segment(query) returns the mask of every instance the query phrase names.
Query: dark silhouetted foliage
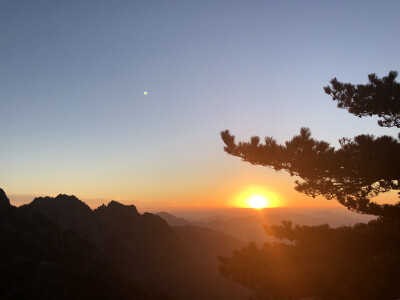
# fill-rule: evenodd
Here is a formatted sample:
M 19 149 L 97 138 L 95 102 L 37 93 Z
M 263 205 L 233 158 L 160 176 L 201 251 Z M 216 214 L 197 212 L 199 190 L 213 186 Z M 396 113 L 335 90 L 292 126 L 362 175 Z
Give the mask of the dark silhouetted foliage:
M 387 76 L 380 79 L 374 74 L 369 74 L 369 84 L 363 85 L 355 85 L 348 83 L 344 83 L 340 82 L 335 78 L 331 80 L 331 86 L 324 87 L 325 92 L 333 97 L 331 98 L 338 102 L 338 107 L 346 109 L 351 113 L 359 117 L 376 115 L 383 118 L 377 122 L 381 127 L 396 127 L 400 128 L 400 83 L 396 82 L 395 80 L 398 74 L 396 71 L 391 71 Z
M 262 247 L 251 244 L 241 250 L 235 251 L 232 257 L 220 257 L 220 270 L 225 276 L 253 289 L 257 299 L 297 299 L 310 296 L 314 299 L 394 299 L 400 297 L 400 202 L 393 204 L 378 204 L 370 199 L 382 193 L 400 189 L 400 137 L 363 135 L 340 139 L 340 148 L 336 149 L 327 142 L 313 139 L 308 128 L 302 128 L 299 134 L 283 144 L 278 144 L 274 138 L 267 136 L 262 144 L 259 137 L 252 137 L 249 142 L 235 142 L 235 138 L 228 130 L 221 132 L 226 152 L 252 164 L 269 167 L 277 171 L 284 170 L 304 180 L 302 182 L 296 181 L 296 190 L 313 197 L 321 195 L 328 199 L 335 199 L 349 209 L 357 212 L 378 216 L 378 219 L 365 224 L 332 228 L 327 225 L 319 226 L 294 226 L 288 221 L 279 226 L 266 227 L 268 233 L 282 241 L 278 243 L 267 243 Z M 400 127 L 400 84 L 395 81 L 398 72 L 391 71 L 388 76 L 380 79 L 374 74 L 369 75 L 370 84 L 356 86 L 333 79 L 330 86 L 325 87 L 325 92 L 331 95 L 340 108 L 346 108 L 351 113 L 360 117 L 376 115 L 382 118 L 378 122 L 380 126 L 391 127 Z
M 327 225 L 313 226 L 292 226 L 291 222 L 285 222 L 280 226 L 272 226 L 267 228 L 267 232 L 282 241 L 277 243 L 265 243 L 262 247 L 258 247 L 253 243 L 242 249 L 237 251 L 230 257 L 220 257 L 220 270 L 225 276 L 254 290 L 256 299 L 299 299 L 303 297 L 317 297 L 313 299 L 343 299 L 354 300 L 397 299 L 400 294 L 400 223 L 381 218 L 365 224 L 360 224 L 350 227 L 331 228 Z
M 321 195 L 328 199 L 335 199 L 348 208 L 358 212 L 382 216 L 400 217 L 400 208 L 399 203 L 392 205 L 387 204 L 379 205 L 370 199 L 386 191 L 399 190 L 400 168 L 400 141 L 390 136 L 375 137 L 371 135 L 361 135 L 351 139 L 342 139 L 340 149 L 334 149 L 329 143 L 311 138 L 310 129 L 302 128 L 299 135 L 294 137 L 283 145 L 278 144 L 272 137 L 266 137 L 263 145 L 258 137 L 252 137 L 251 141 L 246 143 L 242 142 L 235 143 L 234 138 L 227 130 L 220 133 L 226 145 L 224 149 L 228 153 L 253 164 L 270 167 L 276 170 L 286 170 L 292 175 L 302 178 L 303 182 L 296 181 L 296 190 L 313 197 Z
M 352 139 L 346 138 L 340 139 L 340 149 L 333 148 L 327 141 L 319 141 L 312 138 L 310 130 L 302 127 L 299 134 L 283 145 L 277 143 L 275 139 L 267 136 L 262 144 L 259 137 L 252 137 L 250 142 L 243 142 L 235 143 L 235 137 L 227 130 L 220 133 L 225 145 L 225 151 L 255 165 L 260 165 L 270 167 L 277 171 L 284 170 L 303 179 L 303 182 L 296 181 L 296 190 L 313 197 L 321 195 L 328 199 L 336 199 L 347 208 L 362 213 L 396 218 L 400 218 L 400 203 L 380 205 L 370 199 L 389 190 L 400 190 L 400 140 L 389 136 L 375 137 L 371 135 L 359 135 Z M 371 106 L 370 114 L 374 114 L 378 107 L 382 107 L 379 115 L 383 117 L 400 116 L 399 91 L 399 83 L 395 82 L 396 72 L 392 72 L 380 81 L 375 75 L 370 75 L 371 85 L 359 85 L 355 87 L 349 84 L 339 83 L 336 79 L 332 80 L 332 88 L 328 87 L 325 88 L 340 105 L 347 107 L 358 107 L 358 101 L 364 103 L 368 99 L 376 104 L 365 104 L 361 116 L 365 116 L 365 112 Z M 349 104 L 340 104 L 347 99 Z M 363 96 L 363 100 L 359 100 L 359 94 Z M 366 91 L 370 91 L 370 96 L 366 95 Z M 380 87 L 379 82 L 385 87 Z

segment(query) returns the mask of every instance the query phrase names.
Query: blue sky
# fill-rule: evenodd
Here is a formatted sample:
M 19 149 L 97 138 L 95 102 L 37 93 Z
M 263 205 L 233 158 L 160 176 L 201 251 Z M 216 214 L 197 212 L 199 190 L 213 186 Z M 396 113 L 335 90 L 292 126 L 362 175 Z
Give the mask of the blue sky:
M 337 144 L 337 139 L 364 133 L 396 135 L 397 130 L 379 128 L 373 118 L 359 119 L 338 108 L 321 89 L 334 77 L 346 82 L 366 83 L 368 74 L 374 72 L 383 77 L 391 70 L 400 70 L 399 1 L 392 1 L 168 1 L 1 1 L 0 6 L 0 184 L 7 193 L 15 196 L 36 195 L 75 194 L 83 199 L 111 198 L 161 205 L 228 205 L 229 199 L 251 185 L 263 186 L 277 194 L 285 205 L 300 205 L 307 200 L 293 190 L 293 178 L 267 169 L 248 165 L 224 153 L 219 131 L 229 129 L 240 139 L 247 139 L 253 135 L 272 135 L 282 142 L 297 133 L 302 125 L 310 127 L 315 137 Z M 323 205 L 327 200 L 314 201 L 315 205 Z

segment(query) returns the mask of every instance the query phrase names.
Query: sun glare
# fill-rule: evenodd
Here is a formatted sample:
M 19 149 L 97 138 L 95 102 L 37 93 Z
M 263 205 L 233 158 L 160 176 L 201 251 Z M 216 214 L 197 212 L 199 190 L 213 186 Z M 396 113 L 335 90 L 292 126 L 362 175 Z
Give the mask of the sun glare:
M 248 200 L 248 206 L 255 209 L 260 209 L 268 207 L 268 201 L 265 197 L 258 195 L 252 195 Z
M 238 193 L 236 195 L 232 200 L 233 206 L 237 207 L 259 209 L 276 207 L 280 206 L 279 196 L 269 188 L 254 186 L 250 186 Z

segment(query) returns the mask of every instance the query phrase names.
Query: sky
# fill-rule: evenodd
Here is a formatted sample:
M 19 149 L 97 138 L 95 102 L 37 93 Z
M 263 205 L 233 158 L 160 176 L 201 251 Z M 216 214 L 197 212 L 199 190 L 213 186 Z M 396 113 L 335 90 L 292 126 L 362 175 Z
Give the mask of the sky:
M 352 83 L 367 83 L 367 74 L 374 73 L 384 77 L 391 70 L 400 70 L 400 1 L 101 1 L 15 1 L 0 1 L 0 184 L 15 205 L 30 201 L 36 196 L 64 194 L 73 194 L 93 206 L 113 199 L 143 207 L 222 207 L 235 205 L 237 199 L 253 191 L 261 191 L 273 200 L 275 206 L 336 206 L 335 201 L 309 198 L 293 190 L 295 178 L 263 167 L 250 165 L 224 153 L 219 131 L 228 129 L 240 140 L 248 140 L 252 135 L 273 136 L 280 142 L 290 139 L 303 126 L 310 127 L 314 137 L 338 145 L 338 139 L 365 133 L 397 135 L 397 130 L 378 127 L 375 118 L 358 118 L 339 108 L 322 89 L 333 78 Z

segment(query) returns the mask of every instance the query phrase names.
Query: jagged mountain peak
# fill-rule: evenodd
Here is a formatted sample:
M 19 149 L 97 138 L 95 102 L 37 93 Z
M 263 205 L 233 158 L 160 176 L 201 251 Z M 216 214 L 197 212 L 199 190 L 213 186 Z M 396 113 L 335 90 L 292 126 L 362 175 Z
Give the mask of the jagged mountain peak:
M 102 214 L 103 213 L 108 213 L 127 214 L 133 216 L 140 216 L 140 214 L 137 209 L 135 205 L 126 205 L 118 202 L 114 200 L 112 200 L 106 205 L 102 205 L 93 211 L 98 214 L 98 213 Z
M 120 208 L 129 209 L 137 211 L 136 206 L 132 204 L 130 205 L 126 205 L 121 203 L 114 200 L 113 200 L 111 201 L 110 201 L 108 205 L 107 206 L 107 207 L 112 208 Z
M 16 256 L 21 257 L 21 253 L 32 260 L 30 252 L 38 253 L 35 262 L 39 271 L 49 269 L 49 264 L 43 264 L 43 256 L 48 262 L 54 260 L 60 267 L 50 275 L 44 274 L 41 278 L 44 285 L 54 277 L 56 282 L 62 282 L 64 268 L 70 268 L 79 275 L 83 274 L 83 280 L 73 274 L 65 277 L 73 283 L 83 282 L 82 290 L 105 293 L 104 299 L 111 299 L 107 293 L 109 270 L 115 268 L 116 274 L 128 282 L 134 282 L 171 295 L 177 299 L 222 299 L 217 292 L 224 295 L 234 287 L 216 272 L 216 249 L 220 250 L 222 245 L 229 245 L 229 239 L 224 238 L 220 241 L 203 228 L 199 232 L 192 228 L 182 229 L 183 233 L 174 231 L 161 217 L 151 213 L 140 214 L 134 205 L 126 205 L 112 201 L 93 210 L 76 197 L 61 194 L 55 197 L 39 197 L 27 205 L 10 210 L 12 214 L 6 213 L 1 215 L 12 217 L 0 219 L 0 231 L 2 222 L 21 222 L 18 228 L 28 233 L 14 236 L 14 231 L 9 232 L 9 236 L 17 241 L 19 246 Z M 160 296 L 148 296 L 133 287 L 130 299 L 165 299 Z M 118 278 L 108 283 L 116 287 L 116 292 L 125 292 L 125 287 Z M 99 289 L 86 288 L 87 279 L 101 285 Z M 8 203 L 8 199 L 0 189 L 0 203 Z M 75 292 L 67 287 L 55 288 L 56 292 Z M 237 293 L 233 291 L 227 297 L 231 299 L 244 299 L 242 297 L 231 298 Z M 79 260 L 71 259 L 71 255 L 77 255 Z M 46 289 L 40 287 L 36 288 L 44 293 Z M 104 269 L 100 269 L 98 263 L 104 264 Z M 66 257 L 68 261 L 57 261 Z M 10 254 L 3 252 L 3 258 Z M 212 286 L 204 290 L 203 286 Z M 206 265 L 200 260 L 207 260 Z M 10 264 L 10 271 L 15 267 Z M 17 278 L 15 284 L 22 279 Z M 36 278 L 36 273 L 30 276 Z M 8 235 L 5 240 L 10 241 Z M 2 258 L 0 250 L 0 264 Z M 121 296 L 114 299 L 123 299 Z M 3 230 L 8 230 L 6 225 Z M 204 242 L 204 246 L 198 245 Z M 208 250 L 206 254 L 201 252 Z
M 60 194 L 55 197 L 48 197 L 50 196 L 42 197 L 38 197 L 33 200 L 29 205 L 35 207 L 60 207 L 69 210 L 73 209 L 75 213 L 79 211 L 81 212 L 88 213 L 92 211 L 90 207 L 85 203 L 77 198 L 75 195 L 71 195 Z
M 6 194 L 3 189 L 0 188 L 0 208 L 9 207 L 10 205 L 11 207 L 10 202 Z

